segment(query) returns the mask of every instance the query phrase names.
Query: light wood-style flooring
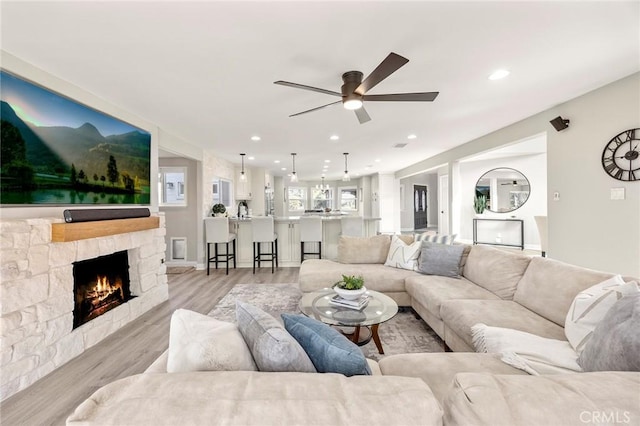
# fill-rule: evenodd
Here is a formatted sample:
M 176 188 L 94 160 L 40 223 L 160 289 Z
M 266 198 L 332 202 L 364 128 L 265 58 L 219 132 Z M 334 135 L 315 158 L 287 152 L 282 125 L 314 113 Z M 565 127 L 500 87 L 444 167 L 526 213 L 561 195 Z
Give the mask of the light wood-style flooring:
M 181 274 L 169 274 L 169 300 L 154 308 L 63 366 L 0 404 L 0 424 L 8 426 L 29 425 L 64 425 L 66 419 L 79 404 L 99 388 L 118 379 L 143 372 L 154 360 L 168 348 L 170 319 L 173 312 L 180 307 L 207 314 L 234 285 L 240 283 L 297 283 L 299 268 L 278 268 L 273 275 L 270 268 L 263 268 L 254 275 L 250 268 L 231 270 L 227 277 L 223 269 L 213 270 L 208 277 L 205 271 L 193 271 Z

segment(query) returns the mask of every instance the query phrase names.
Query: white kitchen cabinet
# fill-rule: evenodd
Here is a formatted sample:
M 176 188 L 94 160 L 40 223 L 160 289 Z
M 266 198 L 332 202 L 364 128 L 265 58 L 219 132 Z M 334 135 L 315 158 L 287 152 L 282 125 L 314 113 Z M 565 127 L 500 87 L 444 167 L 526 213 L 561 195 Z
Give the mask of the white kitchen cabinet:
M 278 236 L 278 257 L 280 266 L 299 266 L 300 262 L 300 241 L 299 224 L 296 222 L 276 222 L 275 229 Z

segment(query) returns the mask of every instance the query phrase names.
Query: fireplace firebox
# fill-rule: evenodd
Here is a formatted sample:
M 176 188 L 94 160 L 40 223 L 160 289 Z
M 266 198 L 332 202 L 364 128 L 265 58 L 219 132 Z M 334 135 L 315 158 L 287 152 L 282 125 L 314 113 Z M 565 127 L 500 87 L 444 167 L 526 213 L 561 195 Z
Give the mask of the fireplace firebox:
M 126 302 L 132 298 L 130 287 L 128 254 L 126 250 L 108 255 L 73 263 L 74 289 L 74 316 L 73 325 L 74 329 L 91 320 Z

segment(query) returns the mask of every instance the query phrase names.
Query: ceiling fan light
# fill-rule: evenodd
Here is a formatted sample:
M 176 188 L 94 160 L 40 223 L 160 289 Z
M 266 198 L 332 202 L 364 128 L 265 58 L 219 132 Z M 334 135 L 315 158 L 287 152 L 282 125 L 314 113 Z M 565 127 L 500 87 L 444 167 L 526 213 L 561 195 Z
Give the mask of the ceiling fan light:
M 354 110 L 358 109 L 362 107 L 363 103 L 360 99 L 348 99 L 350 100 L 346 100 L 343 104 L 344 108 L 348 110 Z

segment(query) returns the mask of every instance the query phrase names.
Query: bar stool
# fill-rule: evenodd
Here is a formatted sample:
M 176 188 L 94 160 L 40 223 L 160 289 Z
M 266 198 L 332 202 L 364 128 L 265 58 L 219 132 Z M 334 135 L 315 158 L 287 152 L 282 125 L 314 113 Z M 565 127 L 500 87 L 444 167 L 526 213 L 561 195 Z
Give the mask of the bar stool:
M 321 260 L 322 256 L 322 218 L 318 216 L 302 216 L 299 221 L 301 252 L 301 264 L 304 260 L 304 255 L 318 255 Z M 305 252 L 304 248 L 305 242 L 318 242 L 318 252 Z
M 278 267 L 277 250 L 277 235 L 274 231 L 274 224 L 273 217 L 270 216 L 266 217 L 253 217 L 251 220 L 253 247 L 253 272 L 255 275 L 256 262 L 258 263 L 258 267 L 261 267 L 261 261 L 271 261 L 272 267 L 272 274 L 274 271 L 274 263 L 276 268 Z M 265 253 L 261 252 L 261 243 L 271 243 L 271 252 Z
M 359 216 L 345 216 L 341 218 L 341 235 L 345 236 L 364 237 L 363 226 L 364 224 L 363 217 Z
M 233 259 L 233 268 L 236 269 L 236 234 L 229 232 L 229 222 L 228 217 L 209 217 L 205 219 L 205 234 L 207 246 L 207 275 L 210 275 L 210 263 L 215 262 L 215 268 L 218 269 L 218 263 L 226 263 L 226 273 L 228 276 L 229 268 L 229 261 Z M 218 253 L 218 244 L 226 244 L 226 253 Z M 211 244 L 214 244 L 214 256 L 211 256 L 210 251 Z M 229 251 L 229 243 L 232 243 L 232 252 Z

